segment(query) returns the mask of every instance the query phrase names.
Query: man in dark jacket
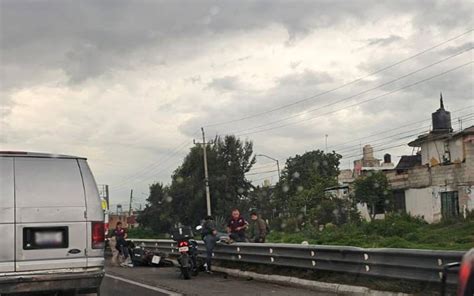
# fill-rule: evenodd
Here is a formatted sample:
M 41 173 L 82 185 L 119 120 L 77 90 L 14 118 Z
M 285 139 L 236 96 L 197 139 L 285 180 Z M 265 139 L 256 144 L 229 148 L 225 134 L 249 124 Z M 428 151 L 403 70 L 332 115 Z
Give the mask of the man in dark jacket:
M 251 220 L 250 224 L 249 231 L 250 242 L 260 243 L 264 243 L 267 233 L 267 225 L 265 221 L 260 217 L 259 217 L 257 211 L 256 213 L 255 211 L 251 213 Z
M 128 236 L 127 231 L 126 229 L 122 227 L 122 223 L 120 222 L 121 221 L 117 222 L 116 227 L 112 232 L 111 236 L 116 238 L 116 247 L 119 252 L 123 256 L 124 260 L 121 265 L 124 266 L 130 263 L 131 263 L 131 261 L 129 257 L 129 253 L 126 240 Z
M 229 234 L 230 239 L 237 242 L 243 242 L 247 241 L 246 239 L 245 230 L 246 230 L 248 226 L 248 222 L 240 215 L 240 211 L 237 209 L 233 209 L 232 212 L 231 218 L 228 223 L 227 227 L 227 231 Z
M 214 220 L 211 216 L 206 216 L 204 222 L 202 226 L 202 230 L 201 232 L 203 241 L 204 241 L 206 249 L 206 271 L 207 273 L 211 273 L 212 258 L 212 254 L 217 240 L 217 231 L 216 226 Z

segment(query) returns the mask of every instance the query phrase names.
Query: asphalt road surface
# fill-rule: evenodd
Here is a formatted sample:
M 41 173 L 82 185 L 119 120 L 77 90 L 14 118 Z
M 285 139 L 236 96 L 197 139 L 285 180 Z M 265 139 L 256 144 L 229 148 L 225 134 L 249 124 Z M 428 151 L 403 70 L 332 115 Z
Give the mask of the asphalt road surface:
M 174 295 L 203 295 L 248 296 L 252 295 L 265 296 L 269 295 L 276 296 L 290 295 L 292 296 L 327 295 L 308 290 L 293 287 L 289 287 L 239 278 L 226 277 L 223 273 L 216 273 L 212 275 L 201 273 L 190 280 L 183 280 L 179 275 L 179 271 L 177 267 L 164 267 L 160 268 L 148 267 L 136 267 L 132 268 L 120 267 L 115 267 L 108 265 L 106 268 L 106 275 L 101 288 L 101 296 L 129 296 Z

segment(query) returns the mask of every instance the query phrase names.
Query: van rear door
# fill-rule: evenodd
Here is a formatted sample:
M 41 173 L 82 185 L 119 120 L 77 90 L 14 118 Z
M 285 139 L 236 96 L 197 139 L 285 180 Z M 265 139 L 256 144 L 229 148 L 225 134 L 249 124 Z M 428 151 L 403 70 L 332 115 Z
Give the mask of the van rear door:
M 87 233 L 86 214 L 86 203 L 82 178 L 77 159 L 69 158 L 51 158 L 17 157 L 15 161 L 16 225 L 16 244 L 15 248 L 16 256 L 16 271 L 26 271 L 46 269 L 87 267 L 86 252 Z
M 0 157 L 0 232 L 3 236 L 0 240 L 0 272 L 10 272 L 14 271 L 15 242 L 14 229 L 14 191 L 13 158 L 7 157 Z

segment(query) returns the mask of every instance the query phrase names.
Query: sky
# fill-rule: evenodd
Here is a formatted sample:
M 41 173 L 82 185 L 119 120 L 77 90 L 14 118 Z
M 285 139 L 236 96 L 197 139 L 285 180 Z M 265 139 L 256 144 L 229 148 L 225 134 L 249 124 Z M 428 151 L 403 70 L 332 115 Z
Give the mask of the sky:
M 134 189 L 134 207 L 145 203 L 149 185 L 157 181 L 169 184 L 172 171 L 179 165 L 195 139 L 202 140 L 200 127 L 204 127 L 208 140 L 220 135 L 233 134 L 254 143 L 254 152 L 279 159 L 282 169 L 286 158 L 315 149 L 335 151 L 343 155 L 340 168 L 350 168 L 355 159 L 360 158 L 362 145 L 372 144 L 378 158 L 389 152 L 395 164 L 401 155 L 417 152 L 405 144 L 430 129 L 430 116 L 439 106 L 439 96 L 442 91 L 446 109 L 451 110 L 454 130 L 474 124 L 473 51 L 474 3 L 470 1 L 118 1 L 40 1 L 0 0 L 0 150 L 35 151 L 86 156 L 98 183 L 110 185 L 111 203 L 127 205 L 130 189 Z M 278 180 L 275 162 L 259 155 L 256 163 L 248 178 L 259 184 L 268 178 L 273 184 Z

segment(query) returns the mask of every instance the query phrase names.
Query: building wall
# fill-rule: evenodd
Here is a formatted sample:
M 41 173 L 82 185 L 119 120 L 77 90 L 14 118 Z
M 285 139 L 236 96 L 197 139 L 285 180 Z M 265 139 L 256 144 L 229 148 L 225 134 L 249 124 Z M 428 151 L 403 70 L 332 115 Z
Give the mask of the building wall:
M 398 173 L 394 170 L 385 172 L 393 190 L 405 190 L 406 211 L 412 215 L 423 217 L 427 222 L 431 223 L 440 221 L 442 217 L 441 210 L 441 202 L 440 193 L 447 191 L 457 191 L 459 200 L 459 209 L 461 214 L 474 210 L 474 140 L 471 138 L 459 138 L 452 140 L 449 144 L 452 163 L 447 165 L 439 164 L 433 166 L 433 164 L 440 160 L 436 151 L 436 146 L 440 152 L 441 162 L 444 149 L 444 145 L 441 140 L 422 147 L 422 161 L 425 165 L 419 166 L 402 173 Z
M 463 138 L 458 138 L 453 140 L 449 142 L 449 148 L 451 156 L 451 162 L 456 163 L 460 163 L 464 161 L 465 159 L 465 144 L 462 139 Z
M 464 149 L 464 144 L 461 137 L 450 140 L 441 140 L 426 142 L 421 145 L 422 163 L 423 165 L 436 166 L 443 163 L 443 157 L 445 153 L 445 142 L 447 141 L 448 149 L 450 153 L 450 159 L 452 163 L 460 163 L 465 160 Z
M 442 159 L 444 152 L 445 148 L 444 147 L 444 141 L 440 140 L 436 141 L 434 141 L 426 142 L 421 145 L 422 165 L 425 165 L 434 166 L 439 164 L 442 163 Z
M 366 220 L 366 221 L 370 221 L 370 215 L 366 204 L 357 203 L 356 207 L 360 214 L 362 218 Z
M 405 194 L 406 210 L 410 215 L 420 217 L 426 220 L 427 222 L 432 223 L 433 221 L 433 205 L 435 201 L 433 197 L 431 188 L 422 188 L 418 189 L 406 189 Z

